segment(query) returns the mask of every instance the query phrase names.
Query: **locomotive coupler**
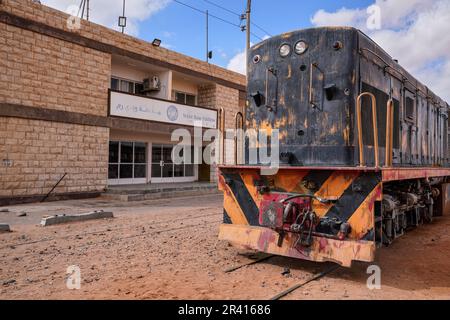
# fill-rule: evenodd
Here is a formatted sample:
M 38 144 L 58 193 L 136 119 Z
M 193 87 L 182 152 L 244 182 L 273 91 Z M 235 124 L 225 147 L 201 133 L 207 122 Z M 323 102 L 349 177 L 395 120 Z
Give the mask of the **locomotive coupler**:
M 295 248 L 299 244 L 304 247 L 309 247 L 313 244 L 312 233 L 314 228 L 317 223 L 317 218 L 316 214 L 312 211 L 308 211 L 303 214 L 301 224 L 295 224 L 291 225 L 291 232 L 299 233 L 299 237 L 296 242 L 294 246 Z

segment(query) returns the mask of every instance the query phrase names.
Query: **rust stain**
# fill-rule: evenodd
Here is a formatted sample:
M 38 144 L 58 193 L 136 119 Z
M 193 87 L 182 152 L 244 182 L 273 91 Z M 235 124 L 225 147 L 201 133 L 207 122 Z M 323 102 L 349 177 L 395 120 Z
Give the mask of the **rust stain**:
M 327 261 L 332 261 L 347 267 L 351 267 L 351 261 L 356 260 L 370 262 L 374 260 L 375 247 L 373 242 L 363 241 L 365 242 L 347 240 L 341 241 L 319 237 L 313 237 L 313 243 L 311 247 L 307 248 L 299 246 L 294 248 L 294 245 L 299 236 L 295 234 L 287 233 L 281 247 L 277 246 L 278 234 L 272 230 L 266 228 L 238 225 L 233 225 L 223 224 L 220 226 L 219 239 L 231 241 L 234 244 L 273 254 L 314 261 L 322 262 Z
M 319 242 L 319 252 L 324 252 L 327 246 L 328 246 L 328 242 L 326 238 L 321 238 Z
M 292 67 L 290 63 L 288 66 L 288 72 L 287 79 L 290 79 L 292 76 Z

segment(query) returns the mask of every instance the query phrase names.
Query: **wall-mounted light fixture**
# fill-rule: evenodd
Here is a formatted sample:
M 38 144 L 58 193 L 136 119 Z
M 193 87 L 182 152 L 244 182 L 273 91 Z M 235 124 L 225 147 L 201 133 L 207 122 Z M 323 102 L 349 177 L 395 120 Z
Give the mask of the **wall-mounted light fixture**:
M 160 47 L 162 41 L 159 39 L 155 38 L 152 43 L 152 45 L 156 47 Z

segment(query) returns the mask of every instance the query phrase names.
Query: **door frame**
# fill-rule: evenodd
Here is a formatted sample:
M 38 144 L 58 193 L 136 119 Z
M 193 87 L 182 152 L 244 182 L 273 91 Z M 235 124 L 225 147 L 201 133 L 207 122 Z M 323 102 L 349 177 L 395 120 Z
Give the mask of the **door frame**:
M 151 184 L 152 183 L 174 183 L 193 182 L 198 181 L 198 165 L 194 165 L 193 172 L 194 170 L 194 174 L 193 176 L 185 177 L 177 177 L 171 176 L 173 177 L 168 177 L 162 178 L 164 177 L 157 178 L 159 177 L 153 177 L 153 173 L 150 172 L 150 176 L 149 174 Z M 150 155 L 148 164 L 149 168 L 152 168 L 153 164 L 153 158 L 152 160 L 153 152 L 153 147 L 157 146 L 161 148 L 161 151 L 164 146 L 175 146 L 175 144 L 165 143 L 153 143 L 148 145 L 152 148 L 148 154 Z M 173 167 L 175 164 L 172 163 Z

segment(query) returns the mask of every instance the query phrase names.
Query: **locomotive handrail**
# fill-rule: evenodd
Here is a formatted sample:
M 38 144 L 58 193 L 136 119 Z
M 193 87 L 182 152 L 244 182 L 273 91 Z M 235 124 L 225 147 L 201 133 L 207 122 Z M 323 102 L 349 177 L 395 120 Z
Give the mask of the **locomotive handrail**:
M 387 103 L 386 128 L 386 139 L 385 160 L 385 166 L 387 167 L 391 167 L 393 163 L 393 154 L 392 156 L 393 150 L 393 138 L 394 116 L 394 103 L 392 99 L 389 99 Z
M 241 112 L 237 112 L 235 116 L 235 128 L 234 145 L 234 161 L 235 165 L 238 165 L 238 134 L 242 133 L 238 130 L 243 128 L 244 120 L 243 114 Z M 240 120 L 240 128 L 239 125 L 239 118 Z
M 374 143 L 375 163 L 375 167 L 379 169 L 379 154 L 378 131 L 377 123 L 376 102 L 376 98 L 372 93 L 368 92 L 364 92 L 357 96 L 357 117 L 358 135 L 359 153 L 360 167 L 365 167 L 364 150 L 363 137 L 362 130 L 361 107 L 361 101 L 362 97 L 367 96 L 371 97 L 372 107 L 373 127 Z
M 220 108 L 219 111 L 219 120 L 220 118 L 219 125 L 219 131 L 221 135 L 221 142 L 220 140 L 221 145 L 220 147 L 219 162 L 220 164 L 224 164 L 225 158 L 225 112 L 224 108 Z

